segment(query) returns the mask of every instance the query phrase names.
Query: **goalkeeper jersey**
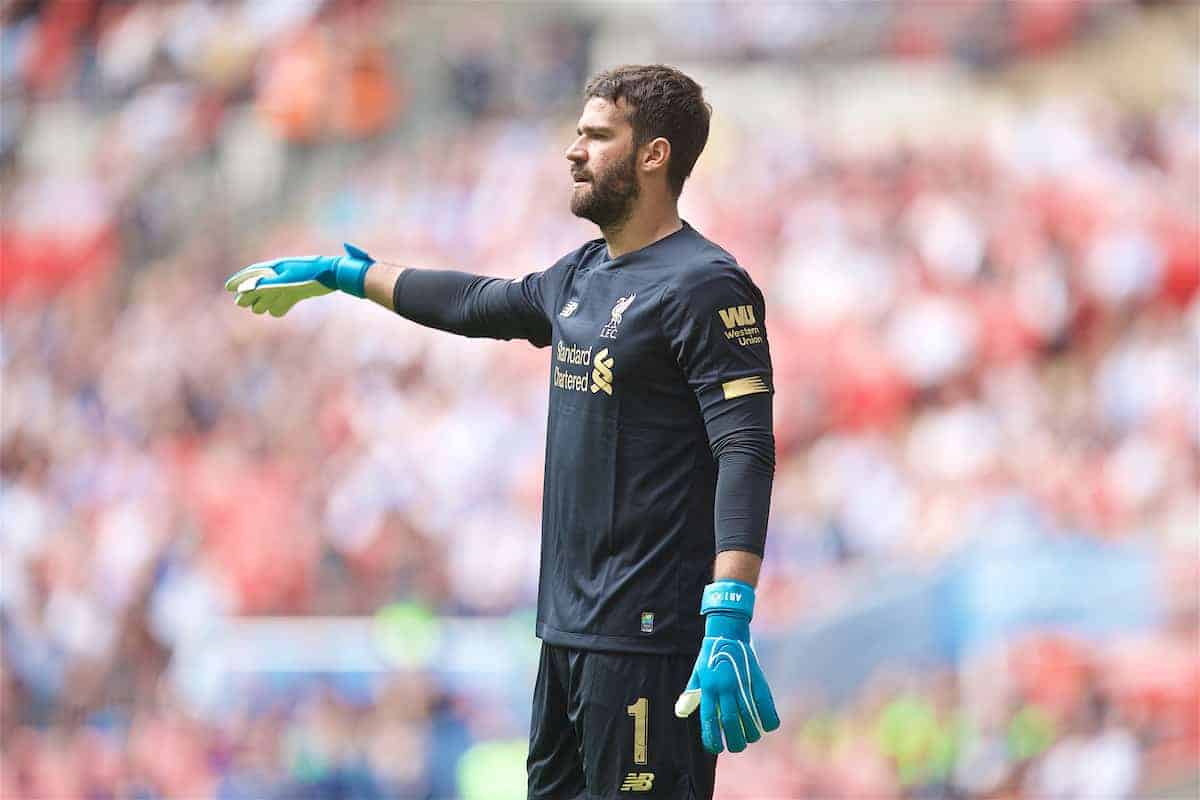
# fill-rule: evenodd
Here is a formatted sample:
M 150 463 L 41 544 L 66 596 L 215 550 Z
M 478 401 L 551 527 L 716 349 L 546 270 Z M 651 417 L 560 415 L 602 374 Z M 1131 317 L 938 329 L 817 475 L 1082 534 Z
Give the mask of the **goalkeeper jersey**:
M 590 241 L 546 270 L 513 280 L 420 270 L 405 270 L 395 286 L 396 311 L 415 321 L 465 335 L 524 339 L 549 350 L 549 395 L 536 634 L 548 643 L 585 649 L 637 652 L 694 653 L 704 633 L 699 608 L 702 588 L 711 578 L 716 547 L 762 553 L 774 455 L 771 428 L 772 375 L 762 294 L 732 256 L 684 223 L 680 230 L 637 251 L 610 258 L 604 239 Z M 746 450 L 759 467 L 729 487 L 722 520 L 713 518 L 718 486 L 717 446 Z

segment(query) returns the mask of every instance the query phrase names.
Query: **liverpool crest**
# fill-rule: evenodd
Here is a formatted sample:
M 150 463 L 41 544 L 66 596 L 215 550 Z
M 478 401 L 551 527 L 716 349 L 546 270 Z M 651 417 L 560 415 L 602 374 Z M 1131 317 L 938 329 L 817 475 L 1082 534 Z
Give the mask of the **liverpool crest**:
M 609 322 L 604 325 L 600 333 L 600 338 L 616 338 L 619 326 L 623 317 L 623 313 L 630 307 L 636 296 L 636 292 L 626 297 L 621 297 L 615 304 L 611 312 L 611 317 Z

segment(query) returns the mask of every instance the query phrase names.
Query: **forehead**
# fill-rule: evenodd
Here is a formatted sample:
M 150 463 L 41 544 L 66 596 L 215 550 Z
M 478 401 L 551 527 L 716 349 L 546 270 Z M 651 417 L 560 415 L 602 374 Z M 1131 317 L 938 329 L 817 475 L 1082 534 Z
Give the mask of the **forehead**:
M 587 100 L 578 122 L 579 127 L 606 127 L 616 129 L 630 126 L 627 113 L 627 109 L 624 99 L 618 99 L 616 103 L 602 97 L 592 97 Z

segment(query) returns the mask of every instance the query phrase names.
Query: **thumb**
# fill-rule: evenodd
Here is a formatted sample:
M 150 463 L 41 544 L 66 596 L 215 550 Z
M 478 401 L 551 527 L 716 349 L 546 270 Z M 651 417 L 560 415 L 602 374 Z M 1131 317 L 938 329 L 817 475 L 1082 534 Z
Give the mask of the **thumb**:
M 225 284 L 225 290 L 233 292 L 243 292 L 251 290 L 261 282 L 277 277 L 277 273 L 273 268 L 256 265 L 252 265 L 241 270 L 228 278 Z
M 675 715 L 680 718 L 685 718 L 691 714 L 699 707 L 701 700 L 701 691 L 699 687 L 699 681 L 698 674 L 694 670 L 685 689 L 678 698 L 675 705 Z
M 680 718 L 685 718 L 691 715 L 699 706 L 701 702 L 701 691 L 697 689 L 695 690 L 685 690 L 679 697 L 675 705 L 675 715 Z

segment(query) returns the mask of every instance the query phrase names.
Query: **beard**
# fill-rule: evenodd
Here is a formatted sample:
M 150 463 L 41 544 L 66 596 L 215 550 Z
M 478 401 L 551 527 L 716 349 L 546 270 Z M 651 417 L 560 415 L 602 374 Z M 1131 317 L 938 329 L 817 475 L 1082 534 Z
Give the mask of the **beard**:
M 587 188 L 576 188 L 571 195 L 570 208 L 575 216 L 591 221 L 603 230 L 608 230 L 621 227 L 632 214 L 634 203 L 641 192 L 636 175 L 636 148 L 628 158 L 614 164 L 603 173 L 592 175 Z

